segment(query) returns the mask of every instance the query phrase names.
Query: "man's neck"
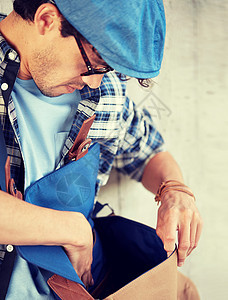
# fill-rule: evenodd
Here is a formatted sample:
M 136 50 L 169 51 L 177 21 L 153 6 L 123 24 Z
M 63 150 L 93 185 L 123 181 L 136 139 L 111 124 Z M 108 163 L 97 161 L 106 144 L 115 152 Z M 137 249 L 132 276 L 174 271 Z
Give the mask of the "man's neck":
M 23 50 L 23 41 L 21 38 L 21 32 L 25 33 L 24 29 L 22 30 L 21 22 L 15 12 L 13 11 L 2 21 L 0 23 L 0 32 L 11 47 L 16 50 L 20 57 L 21 62 L 19 71 L 18 76 L 21 79 L 28 80 L 26 79 L 31 79 L 31 76 L 28 70 L 28 67 L 26 67 L 26 58 L 24 54 L 24 53 L 28 53 L 27 52 Z
M 8 43 L 10 45 L 17 51 L 19 51 L 18 50 L 15 43 L 14 42 L 15 38 L 13 37 L 17 35 L 16 31 L 17 29 L 14 23 L 14 12 L 11 12 L 5 19 L 0 22 L 0 31 L 1 33 Z

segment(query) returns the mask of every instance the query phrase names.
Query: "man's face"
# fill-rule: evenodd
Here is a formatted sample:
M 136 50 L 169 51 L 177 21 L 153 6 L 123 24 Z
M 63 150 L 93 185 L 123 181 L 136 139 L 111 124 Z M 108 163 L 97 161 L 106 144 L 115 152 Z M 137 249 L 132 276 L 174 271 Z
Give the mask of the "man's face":
M 62 94 L 71 93 L 76 89 L 82 89 L 86 84 L 92 88 L 98 88 L 104 75 L 79 76 L 83 73 L 87 71 L 87 68 L 81 54 L 76 42 L 73 36 L 69 37 L 63 37 L 60 35 L 53 40 L 37 48 L 33 50 L 29 64 L 29 71 L 37 86 L 44 95 L 51 97 L 58 96 Z M 104 65 L 104 61 L 99 58 L 96 53 L 92 50 L 92 46 L 86 43 L 82 44 L 94 68 L 95 67 L 101 67 Z

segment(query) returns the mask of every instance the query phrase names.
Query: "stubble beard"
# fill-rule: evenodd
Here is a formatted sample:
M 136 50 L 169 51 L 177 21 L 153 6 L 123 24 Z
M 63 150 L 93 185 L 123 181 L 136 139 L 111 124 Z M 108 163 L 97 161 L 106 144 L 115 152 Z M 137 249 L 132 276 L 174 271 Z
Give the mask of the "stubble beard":
M 52 51 L 47 49 L 39 52 L 33 53 L 32 59 L 32 63 L 30 65 L 30 73 L 36 85 L 42 94 L 48 97 L 55 97 L 61 95 L 55 91 L 56 85 L 56 73 L 55 71 L 58 64 L 58 63 L 52 54 L 51 52 Z

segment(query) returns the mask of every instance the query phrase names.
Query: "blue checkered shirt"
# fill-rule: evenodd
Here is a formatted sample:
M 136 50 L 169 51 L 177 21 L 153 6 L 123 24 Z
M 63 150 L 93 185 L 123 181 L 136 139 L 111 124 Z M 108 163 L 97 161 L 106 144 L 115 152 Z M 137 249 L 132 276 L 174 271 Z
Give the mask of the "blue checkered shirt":
M 101 147 L 101 152 L 99 166 L 99 173 L 97 179 L 97 190 L 107 182 L 111 170 L 113 166 L 119 171 L 128 175 L 138 181 L 142 178 L 143 171 L 148 159 L 157 153 L 164 150 L 164 142 L 160 134 L 155 127 L 148 111 L 144 109 L 137 109 L 136 105 L 126 96 L 126 82 L 120 80 L 114 71 L 105 75 L 99 88 L 93 90 L 87 86 L 80 91 L 81 97 L 73 123 L 67 139 L 61 153 L 61 159 L 59 165 L 63 165 L 68 152 L 72 146 L 84 120 L 96 113 L 96 117 L 88 135 L 92 142 L 98 142 Z M 23 161 L 21 155 L 18 139 L 20 135 L 15 108 L 10 93 L 14 84 L 20 64 L 19 55 L 7 43 L 0 34 L 0 118 L 6 143 L 8 156 L 10 157 L 11 169 L 11 174 L 18 186 L 24 186 L 20 184 L 21 178 Z M 5 247 L 0 245 L 0 262 L 4 257 Z M 4 99 L 8 101 L 8 112 L 7 114 Z M 3 91 L 8 84 L 8 91 Z

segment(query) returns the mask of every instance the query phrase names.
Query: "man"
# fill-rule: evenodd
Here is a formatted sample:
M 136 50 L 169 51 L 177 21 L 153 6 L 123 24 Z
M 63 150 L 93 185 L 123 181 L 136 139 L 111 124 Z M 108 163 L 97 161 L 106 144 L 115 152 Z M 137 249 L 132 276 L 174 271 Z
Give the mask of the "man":
M 98 187 L 106 182 L 112 166 L 140 182 L 155 195 L 162 182 L 173 180 L 178 181 L 178 189 L 167 184 L 165 192 L 161 193 L 161 204 L 158 211 L 157 233 L 162 240 L 168 255 L 174 250 L 175 244 L 176 230 L 178 230 L 178 265 L 182 266 L 186 258 L 198 244 L 202 227 L 202 222 L 190 189 L 183 186 L 183 178 L 180 170 L 175 161 L 169 153 L 164 151 L 162 138 L 155 128 L 148 113 L 138 111 L 134 104 L 125 96 L 125 82 L 119 78 L 115 72 L 108 72 L 113 69 L 125 75 L 143 79 L 154 77 L 159 73 L 163 52 L 165 25 L 163 6 L 161 1 L 136 1 L 123 2 L 62 0 L 53 1 L 37 0 L 32 1 L 14 0 L 14 12 L 0 22 L 1 94 L 1 112 L 3 129 L 11 162 L 11 172 L 18 188 L 22 191 L 36 181 L 62 165 L 82 123 L 89 116 L 96 112 L 96 118 L 89 134 L 90 138 L 101 145 L 101 152 L 97 182 Z M 99 283 L 98 276 L 103 277 L 102 270 L 94 279 L 91 272 L 93 240 L 90 224 L 81 213 L 58 211 L 39 207 L 20 201 L 8 194 L 1 192 L 0 226 L 1 230 L 0 243 L 6 245 L 58 245 L 63 246 L 75 270 L 85 285 L 90 287 Z M 35 266 L 28 263 L 17 254 L 6 299 L 14 299 L 21 294 L 26 299 L 54 299 L 55 295 L 48 288 L 44 272 Z M 8 248 L 2 245 L 1 254 L 3 261 Z M 8 103 L 8 111 L 4 107 L 3 97 Z M 13 70 L 8 68 L 13 61 Z

